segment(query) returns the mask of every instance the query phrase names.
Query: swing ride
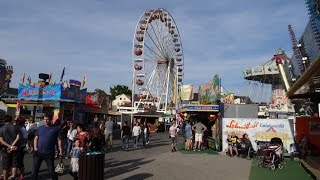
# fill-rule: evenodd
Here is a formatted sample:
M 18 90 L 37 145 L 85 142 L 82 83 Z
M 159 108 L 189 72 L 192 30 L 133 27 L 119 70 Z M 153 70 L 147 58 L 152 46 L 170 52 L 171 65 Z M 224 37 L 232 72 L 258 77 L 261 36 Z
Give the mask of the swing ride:
M 285 75 L 284 65 L 289 64 L 290 60 L 282 49 L 278 49 L 273 57 L 269 61 L 262 65 L 251 68 L 246 68 L 243 72 L 245 80 L 248 80 L 248 84 L 254 86 L 249 91 L 249 96 L 258 103 L 262 103 L 263 101 L 267 103 L 265 111 L 269 114 L 270 118 L 278 118 L 285 117 L 290 114 L 294 114 L 294 107 L 293 105 L 286 95 L 286 90 L 288 86 L 287 80 Z M 264 87 L 265 86 L 271 86 L 271 102 L 266 98 L 268 93 Z M 261 88 L 257 89 L 260 84 Z

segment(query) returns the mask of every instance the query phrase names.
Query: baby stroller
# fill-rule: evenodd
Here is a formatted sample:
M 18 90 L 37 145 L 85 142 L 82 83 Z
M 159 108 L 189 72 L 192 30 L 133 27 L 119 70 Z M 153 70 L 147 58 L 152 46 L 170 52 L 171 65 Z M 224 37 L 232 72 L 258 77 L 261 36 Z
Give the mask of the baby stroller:
M 277 168 L 282 169 L 283 167 L 282 160 L 283 162 L 283 146 L 282 141 L 281 139 L 276 137 L 277 138 L 272 138 L 269 145 L 265 148 L 264 149 L 260 149 L 260 155 L 263 155 L 262 161 L 261 159 L 258 163 L 259 168 L 260 167 L 268 167 L 272 170 L 274 170 Z
M 257 150 L 256 155 L 259 159 L 264 157 L 265 155 L 266 157 L 265 152 L 264 150 L 268 147 L 268 145 L 271 143 L 268 141 L 257 141 L 256 139 L 255 143 L 257 144 Z

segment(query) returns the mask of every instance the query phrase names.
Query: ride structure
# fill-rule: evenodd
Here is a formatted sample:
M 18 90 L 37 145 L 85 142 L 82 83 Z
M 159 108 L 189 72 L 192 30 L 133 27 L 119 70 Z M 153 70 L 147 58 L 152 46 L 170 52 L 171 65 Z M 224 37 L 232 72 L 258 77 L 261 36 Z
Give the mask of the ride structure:
M 13 72 L 13 66 L 8 66 L 6 60 L 2 59 L 0 59 L 0 99 L 4 93 L 5 94 L 10 85 Z
M 271 85 L 272 93 L 271 98 L 271 102 L 266 105 L 265 111 L 269 114 L 270 118 L 285 118 L 289 115 L 295 114 L 294 107 L 290 100 L 286 97 L 286 92 L 290 87 L 290 83 L 287 78 L 288 74 L 288 70 L 284 68 L 286 68 L 290 62 L 290 60 L 282 49 L 278 49 L 273 57 L 269 61 L 262 65 L 251 68 L 246 68 L 243 73 L 244 75 L 244 79 L 251 81 L 255 81 L 263 84 L 267 84 Z M 266 95 L 262 92 L 262 97 Z
M 150 111 L 165 112 L 169 110 L 176 109 L 180 102 L 178 97 L 183 79 L 184 61 L 182 44 L 178 28 L 173 18 L 169 12 L 162 8 L 158 8 L 145 11 L 140 18 L 136 26 L 133 41 L 132 57 L 133 61 L 132 90 L 132 105 L 134 112 L 143 112 Z

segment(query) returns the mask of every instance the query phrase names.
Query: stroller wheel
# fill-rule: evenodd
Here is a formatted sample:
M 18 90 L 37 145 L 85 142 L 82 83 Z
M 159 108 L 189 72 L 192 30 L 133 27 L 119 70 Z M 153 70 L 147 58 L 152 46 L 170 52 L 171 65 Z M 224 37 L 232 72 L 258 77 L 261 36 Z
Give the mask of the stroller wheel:
M 279 165 L 278 163 L 278 168 L 281 169 L 283 169 L 284 166 L 280 163 Z
M 276 168 L 275 164 L 271 164 L 270 167 L 271 170 L 275 170 Z
M 262 161 L 258 161 L 258 167 L 261 167 L 259 168 L 263 167 L 263 162 Z
M 251 157 L 249 156 L 246 157 L 247 160 L 251 160 Z

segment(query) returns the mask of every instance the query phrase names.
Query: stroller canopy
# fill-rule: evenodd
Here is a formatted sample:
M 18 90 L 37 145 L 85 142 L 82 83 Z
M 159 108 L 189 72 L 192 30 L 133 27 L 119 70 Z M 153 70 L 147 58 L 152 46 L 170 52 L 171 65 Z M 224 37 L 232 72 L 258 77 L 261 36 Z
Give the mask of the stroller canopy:
M 273 137 L 272 139 L 271 137 L 270 144 L 277 145 L 281 145 L 282 147 L 283 143 L 281 139 L 282 138 L 277 137 Z

